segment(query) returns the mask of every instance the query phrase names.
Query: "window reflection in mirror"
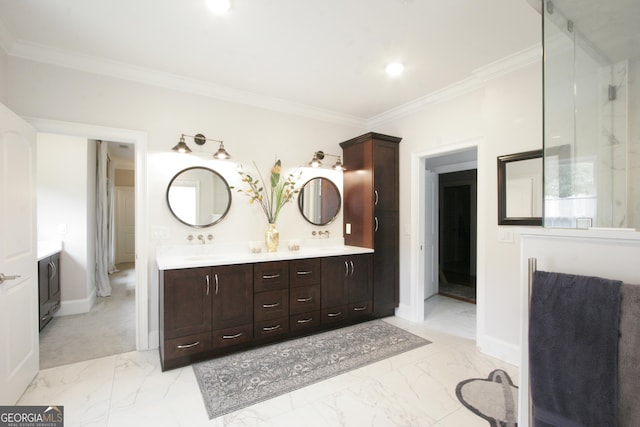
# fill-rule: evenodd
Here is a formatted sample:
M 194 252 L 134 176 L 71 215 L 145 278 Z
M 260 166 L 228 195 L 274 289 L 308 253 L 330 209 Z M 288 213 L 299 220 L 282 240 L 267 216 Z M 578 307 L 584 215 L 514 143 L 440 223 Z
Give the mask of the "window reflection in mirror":
M 332 222 L 337 216 L 341 207 L 341 196 L 338 188 L 331 180 L 321 177 L 317 177 L 309 180 L 301 188 L 298 199 L 299 210 L 305 219 L 312 224 L 317 225 L 326 225 Z
M 231 202 L 231 193 L 227 182 L 219 173 L 204 167 L 193 167 L 182 170 L 174 176 L 167 188 L 167 203 L 172 214 L 181 222 L 187 225 L 198 228 L 211 226 L 222 220 L 229 210 Z

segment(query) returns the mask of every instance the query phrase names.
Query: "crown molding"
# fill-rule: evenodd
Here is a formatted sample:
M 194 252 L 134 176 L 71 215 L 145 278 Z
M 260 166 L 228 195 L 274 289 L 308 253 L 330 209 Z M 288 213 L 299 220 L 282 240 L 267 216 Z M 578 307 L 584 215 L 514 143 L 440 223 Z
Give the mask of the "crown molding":
M 8 52 L 10 56 L 104 76 L 146 84 L 208 97 L 228 102 L 242 104 L 260 108 L 334 123 L 365 128 L 366 120 L 362 118 L 338 113 L 328 110 L 292 102 L 279 98 L 260 95 L 227 87 L 204 81 L 181 76 L 148 68 L 141 67 L 42 45 L 23 41 L 13 42 Z
M 446 101 L 485 87 L 488 81 L 505 75 L 542 60 L 542 47 L 540 43 L 475 70 L 473 70 L 471 77 L 394 108 L 371 118 L 367 120 L 367 128 L 374 129 L 382 124 L 414 114 L 431 105 Z
M 541 43 L 474 70 L 471 77 L 367 119 L 292 102 L 279 98 L 264 96 L 223 86 L 200 80 L 188 78 L 165 72 L 46 46 L 13 39 L 0 21 L 0 45 L 10 56 L 104 76 L 156 86 L 221 100 L 328 122 L 368 129 L 373 129 L 383 124 L 424 110 L 427 106 L 446 101 L 484 87 L 488 81 L 512 72 L 541 60 L 542 56 Z

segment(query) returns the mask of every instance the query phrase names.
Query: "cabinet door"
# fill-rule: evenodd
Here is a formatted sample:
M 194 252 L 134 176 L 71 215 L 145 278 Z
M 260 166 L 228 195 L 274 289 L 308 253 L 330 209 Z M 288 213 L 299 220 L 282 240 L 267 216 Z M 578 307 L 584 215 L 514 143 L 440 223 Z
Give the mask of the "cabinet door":
M 209 268 L 194 268 L 190 269 L 168 270 L 164 272 L 164 291 L 163 300 L 164 338 L 168 339 L 203 333 L 211 330 L 211 318 L 212 314 L 211 301 L 213 290 Z
M 399 180 L 398 165 L 398 144 L 389 142 L 374 140 L 373 148 L 374 164 L 374 208 L 377 210 L 398 210 L 399 206 L 398 193 L 399 192 L 398 185 Z
M 397 212 L 376 212 L 376 221 L 378 226 L 375 232 L 375 246 L 373 276 L 374 313 L 378 316 L 385 316 L 394 314 L 394 308 L 398 306 L 399 300 L 399 274 L 398 270 L 399 260 L 399 246 L 398 241 L 399 237 L 398 216 Z
M 48 309 L 46 305 L 49 299 L 49 258 L 45 258 L 38 262 L 38 269 L 39 291 L 39 302 L 41 314 L 41 318 L 46 313 Z
M 49 299 L 52 304 L 52 311 L 56 311 L 59 307 L 60 299 L 60 270 L 59 272 L 60 264 L 60 254 L 56 253 L 50 257 L 49 278 Z
M 371 301 L 372 297 L 372 259 L 371 255 L 360 255 L 348 257 L 349 271 L 348 277 L 349 289 L 349 303 Z
M 213 295 L 213 330 L 223 329 L 248 324 L 253 322 L 253 265 L 249 264 L 234 265 L 215 267 L 211 268 Z
M 344 305 L 348 305 L 348 286 L 347 277 L 349 273 L 348 257 L 337 256 L 339 257 L 330 257 L 322 258 L 321 263 L 321 305 L 322 309 Z

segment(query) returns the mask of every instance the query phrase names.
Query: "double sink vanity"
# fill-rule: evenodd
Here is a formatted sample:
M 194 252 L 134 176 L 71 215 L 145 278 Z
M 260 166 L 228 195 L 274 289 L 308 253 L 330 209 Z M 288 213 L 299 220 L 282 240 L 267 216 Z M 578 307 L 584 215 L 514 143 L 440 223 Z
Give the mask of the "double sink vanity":
M 340 194 L 337 185 L 325 178 L 312 178 L 300 188 L 297 203 L 302 218 L 314 226 L 324 226 L 332 222 L 343 208 L 344 237 L 330 238 L 327 231 L 313 231 L 324 238 L 289 244 L 278 252 L 257 252 L 243 244 L 225 243 L 210 245 L 202 233 L 192 244 L 158 248 L 156 259 L 159 272 L 160 357 L 163 370 L 184 366 L 193 362 L 268 343 L 394 314 L 399 302 L 399 273 L 398 145 L 400 138 L 374 133 L 368 133 L 342 143 L 345 170 L 343 174 L 344 195 Z M 186 225 L 201 229 L 215 225 L 228 214 L 232 198 L 229 185 L 218 172 L 203 167 L 191 167 L 177 173 L 167 187 L 167 203 L 176 220 Z
M 196 361 L 263 344 L 362 321 L 373 318 L 373 249 L 340 245 L 318 246 L 295 251 L 257 254 L 217 246 L 215 251 L 204 253 L 196 250 L 210 247 L 189 245 L 182 248 L 174 248 L 156 258 L 160 274 L 160 355 L 163 370 L 179 367 Z

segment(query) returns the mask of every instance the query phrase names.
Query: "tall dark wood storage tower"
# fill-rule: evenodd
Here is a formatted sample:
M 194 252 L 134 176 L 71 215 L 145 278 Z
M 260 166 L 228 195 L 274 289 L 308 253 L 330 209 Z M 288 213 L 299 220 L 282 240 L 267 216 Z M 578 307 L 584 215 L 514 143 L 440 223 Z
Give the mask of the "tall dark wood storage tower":
M 401 138 L 371 132 L 341 143 L 344 165 L 346 169 L 344 173 L 344 228 L 345 243 L 349 245 L 365 247 L 374 249 L 373 290 L 373 312 L 376 317 L 393 316 L 395 307 L 399 306 L 399 144 Z

